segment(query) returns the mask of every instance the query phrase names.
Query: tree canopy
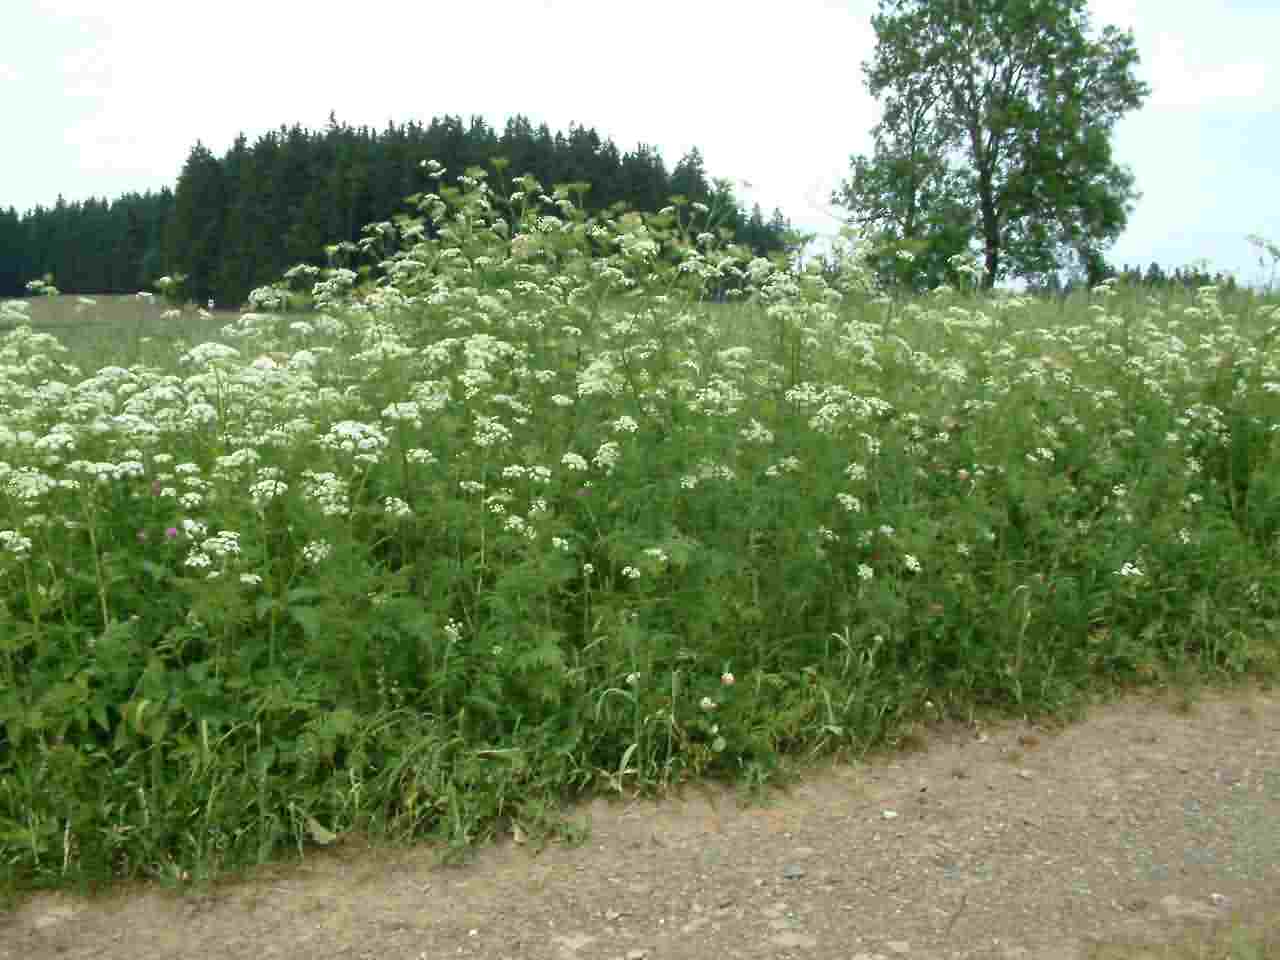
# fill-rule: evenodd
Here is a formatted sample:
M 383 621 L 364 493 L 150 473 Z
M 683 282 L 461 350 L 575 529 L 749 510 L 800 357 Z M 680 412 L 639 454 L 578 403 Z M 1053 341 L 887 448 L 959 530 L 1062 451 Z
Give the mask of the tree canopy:
M 252 143 L 242 134 L 220 158 L 200 141 L 191 149 L 174 190 L 108 201 L 64 202 L 25 214 L 0 210 L 0 296 L 23 295 L 25 281 L 51 273 L 59 289 L 68 293 L 131 293 L 150 288 L 162 274 L 184 275 L 185 296 L 203 304 L 209 298 L 224 306 L 240 305 L 253 288 L 269 283 L 298 263 L 324 264 L 325 246 L 358 241 L 366 224 L 390 220 L 404 209 L 405 197 L 429 186 L 419 164 L 433 158 L 455 172 L 505 156 L 512 176 L 530 174 L 549 188 L 560 183 L 590 183 L 584 206 L 596 213 L 618 203 L 650 213 L 666 205 L 673 194 L 714 208 L 720 226 L 760 253 L 785 249 L 791 225 L 777 212 L 767 222 L 759 211 L 745 211 L 724 181 L 709 181 L 701 153 L 694 147 L 669 172 L 659 151 L 644 143 L 625 153 L 592 128 L 575 125 L 556 133 L 521 116 L 512 117 L 500 133 L 476 116 L 469 121 L 446 115 L 425 124 L 390 125 L 383 131 L 340 124 L 332 115 L 326 128 L 315 132 L 296 125 L 267 132 Z
M 881 271 L 920 287 L 948 279 L 948 258 L 975 246 L 981 249 L 986 287 L 1010 275 L 1036 280 L 1075 261 L 1091 272 L 1103 269 L 1102 250 L 1122 232 L 1136 196 L 1133 174 L 1113 161 L 1110 138 L 1116 120 L 1141 106 L 1150 89 L 1133 74 L 1139 60 L 1131 33 L 1109 26 L 1094 34 L 1085 0 L 881 0 L 873 24 L 878 40 L 872 59 L 862 66 L 867 88 L 883 105 L 871 157 L 853 156 L 849 175 L 832 199 L 849 210 L 851 220 L 874 234 L 886 255 Z

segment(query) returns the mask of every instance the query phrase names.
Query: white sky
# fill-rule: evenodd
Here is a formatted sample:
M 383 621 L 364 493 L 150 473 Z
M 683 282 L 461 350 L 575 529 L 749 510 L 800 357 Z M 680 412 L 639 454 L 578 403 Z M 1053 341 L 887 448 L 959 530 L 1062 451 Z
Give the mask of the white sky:
M 868 150 L 878 111 L 862 87 L 860 64 L 872 54 L 874 0 L 761 0 L 660 0 L 623 4 L 610 0 L 392 0 L 360 5 L 317 0 L 220 0 L 215 4 L 165 0 L 5 0 L 0 49 L 0 208 L 37 205 L 170 186 L 197 138 L 221 155 L 241 130 L 251 139 L 284 123 L 322 129 L 332 109 L 343 123 L 378 127 L 445 114 L 482 114 L 498 129 L 516 112 L 560 130 L 577 121 L 611 137 L 624 152 L 641 140 L 659 147 L 670 169 L 691 145 L 700 146 L 711 176 L 728 176 L 754 185 L 740 194 L 769 212 L 778 205 L 798 228 L 830 233 L 839 215 L 825 201 L 848 168 L 849 154 Z M 1133 167 L 1143 197 L 1110 260 L 1182 266 L 1201 256 L 1249 281 L 1263 276 L 1245 234 L 1258 233 L 1280 242 L 1280 63 L 1274 56 L 1280 9 L 1275 0 L 1091 0 L 1095 23 L 1133 28 L 1152 96 L 1144 110 L 1121 121 L 1115 141 L 1117 159 Z

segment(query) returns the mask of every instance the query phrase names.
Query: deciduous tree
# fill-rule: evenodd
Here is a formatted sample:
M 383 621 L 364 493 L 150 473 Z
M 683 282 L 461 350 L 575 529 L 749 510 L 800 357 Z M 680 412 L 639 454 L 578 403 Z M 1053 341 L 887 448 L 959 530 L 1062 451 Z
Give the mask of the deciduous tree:
M 1134 74 L 1139 58 L 1131 33 L 1109 26 L 1094 34 L 1085 0 L 881 0 L 873 25 L 878 39 L 874 55 L 863 67 L 867 88 L 885 107 L 872 156 L 851 158 L 851 175 L 833 199 L 850 208 L 852 217 L 889 238 L 919 245 L 922 252 L 943 253 L 972 237 L 981 246 L 987 287 L 1008 275 L 1036 278 L 1059 268 L 1070 253 L 1078 262 L 1099 263 L 1102 248 L 1122 232 L 1135 197 L 1133 174 L 1113 161 L 1110 136 L 1118 118 L 1141 105 L 1149 90 Z

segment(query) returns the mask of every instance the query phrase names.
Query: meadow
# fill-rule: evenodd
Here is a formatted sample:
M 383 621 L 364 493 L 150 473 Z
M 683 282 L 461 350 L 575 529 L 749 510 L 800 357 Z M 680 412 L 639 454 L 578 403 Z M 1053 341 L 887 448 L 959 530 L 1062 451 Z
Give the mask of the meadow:
M 373 226 L 329 268 L 297 267 L 232 316 L 167 307 L 142 297 L 102 303 L 54 296 L 0 305 L 0 877 L 11 888 L 98 884 L 129 877 L 209 878 L 358 831 L 406 842 L 431 837 L 456 854 L 505 830 L 539 839 L 569 829 L 559 805 L 582 791 L 645 792 L 711 776 L 761 788 L 785 774 L 789 758 L 868 751 L 935 720 L 1062 713 L 1118 690 L 1273 678 L 1280 663 L 1280 482 L 1275 434 L 1280 408 L 1277 298 L 1210 288 L 1158 295 L 1108 284 L 1061 302 L 951 288 L 913 299 L 875 289 L 851 240 L 827 271 L 756 258 L 724 243 L 707 208 L 679 203 L 657 215 L 584 216 L 571 195 L 524 180 L 500 192 L 476 169 L 455 178 L 434 167 L 438 190 L 411 199 L 421 216 Z

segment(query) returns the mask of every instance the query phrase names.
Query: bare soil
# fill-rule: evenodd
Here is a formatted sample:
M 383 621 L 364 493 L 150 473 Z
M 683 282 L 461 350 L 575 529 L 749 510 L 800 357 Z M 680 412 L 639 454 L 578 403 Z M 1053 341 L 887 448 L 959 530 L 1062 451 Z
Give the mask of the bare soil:
M 149 960 L 164 958 L 508 958 L 524 960 L 635 960 L 805 958 L 1082 958 L 1163 956 L 1157 945 L 1232 923 L 1267 924 L 1280 919 L 1280 693 L 1252 690 L 1204 695 L 1188 713 L 1170 701 L 1134 697 L 1091 709 L 1085 720 L 1057 730 L 1014 723 L 993 727 L 939 727 L 925 732 L 926 749 L 806 771 L 799 783 L 763 806 L 741 804 L 733 791 L 709 787 L 657 802 L 594 800 L 576 814 L 591 827 L 586 844 L 534 850 L 507 838 L 462 867 L 440 866 L 432 848 L 385 849 L 347 839 L 298 863 L 263 867 L 232 883 L 177 891 L 137 884 L 89 901 L 64 893 L 34 895 L 0 916 L 0 959 L 79 958 Z

